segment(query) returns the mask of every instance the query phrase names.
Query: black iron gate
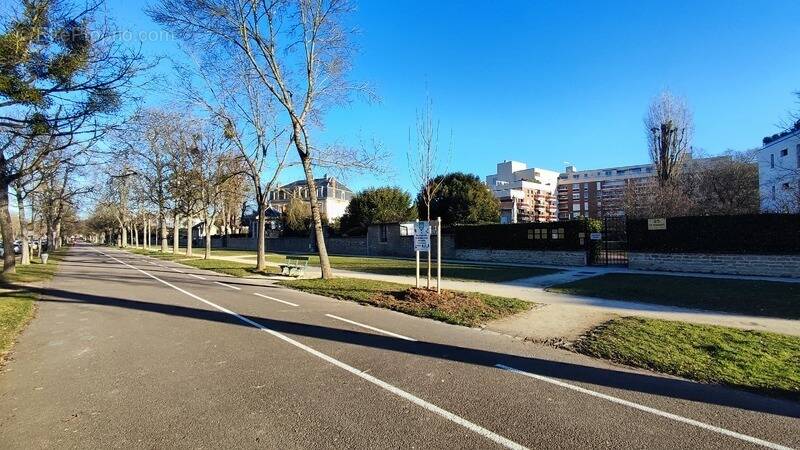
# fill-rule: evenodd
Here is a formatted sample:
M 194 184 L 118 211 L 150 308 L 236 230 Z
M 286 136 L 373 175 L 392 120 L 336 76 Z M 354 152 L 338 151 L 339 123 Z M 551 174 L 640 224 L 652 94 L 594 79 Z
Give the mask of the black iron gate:
M 628 246 L 626 228 L 626 218 L 623 216 L 609 216 L 600 219 L 602 226 L 600 231 L 599 238 L 591 241 L 588 261 L 592 265 L 628 265 Z

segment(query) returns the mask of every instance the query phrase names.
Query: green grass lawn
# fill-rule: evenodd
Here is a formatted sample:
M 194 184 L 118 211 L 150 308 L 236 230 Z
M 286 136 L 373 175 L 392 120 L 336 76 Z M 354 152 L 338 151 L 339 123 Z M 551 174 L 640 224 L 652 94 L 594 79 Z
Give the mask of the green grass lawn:
M 34 301 L 37 295 L 32 293 L 23 291 L 24 292 L 6 293 L 0 294 L 0 362 L 2 362 L 5 356 L 11 347 L 17 335 L 34 314 Z
M 31 264 L 23 266 L 17 262 L 15 274 L 8 274 L 0 275 L 0 282 L 13 284 L 18 283 L 31 283 L 49 280 L 54 276 L 60 262 L 63 258 L 63 251 L 61 250 L 55 252 L 49 253 L 48 263 L 44 265 L 39 257 L 31 257 Z
M 501 282 L 556 273 L 561 270 L 547 268 L 450 263 L 442 262 L 442 279 L 469 281 Z M 335 269 L 386 275 L 415 276 L 415 261 L 402 259 L 347 256 L 330 256 L 331 266 Z M 274 263 L 283 263 L 287 256 L 271 253 L 267 255 L 267 260 Z M 309 266 L 319 266 L 319 258 L 315 255 L 309 255 Z M 427 273 L 426 263 L 423 259 L 420 263 L 420 276 L 424 277 Z M 432 270 L 432 277 L 436 276 L 435 264 Z
M 575 349 L 582 353 L 611 360 L 628 365 L 650 369 L 708 383 L 717 383 L 800 399 L 800 337 L 771 333 L 750 331 L 720 326 L 697 325 L 683 322 L 627 317 L 612 320 L 594 329 L 576 343 Z
M 255 271 L 255 262 L 251 263 L 246 263 L 216 259 L 202 259 L 202 252 L 189 257 L 182 253 L 177 254 L 168 253 L 164 253 L 154 250 L 147 250 L 139 248 L 126 248 L 132 253 L 154 257 L 160 259 L 173 261 L 185 265 L 205 270 L 209 270 L 238 277 L 245 277 L 257 274 L 265 274 L 263 275 L 278 273 L 278 268 L 274 267 L 267 267 L 265 271 Z
M 179 263 L 200 269 L 209 270 L 238 277 L 245 277 L 257 274 L 265 274 L 263 275 L 278 273 L 278 268 L 269 266 L 265 270 L 260 272 L 255 270 L 255 264 L 243 263 L 232 261 L 213 259 L 183 259 L 178 261 Z
M 548 268 L 449 263 L 442 263 L 442 275 L 444 279 L 470 281 L 502 282 L 556 273 L 561 270 Z M 349 256 L 330 256 L 331 265 L 335 269 L 387 275 L 415 276 L 415 261 L 404 259 Z M 256 252 L 251 250 L 219 249 L 213 249 L 211 257 L 222 256 L 235 256 L 251 258 L 255 261 Z M 266 257 L 267 261 L 276 264 L 285 262 L 287 254 L 267 253 Z M 309 254 L 309 266 L 319 266 L 319 257 L 315 254 Z M 421 260 L 420 272 L 423 277 L 426 273 L 426 260 Z M 204 248 L 194 248 L 194 254 L 202 256 Z M 146 254 L 146 250 L 131 248 L 132 252 Z M 185 255 L 185 247 L 180 247 L 180 255 Z M 157 253 L 158 248 L 152 247 L 154 252 L 149 254 Z M 433 277 L 436 270 L 434 265 L 432 272 Z
M 548 289 L 553 292 L 610 299 L 615 299 L 752 315 L 792 319 L 800 319 L 800 283 L 794 283 L 656 275 L 620 274 L 607 274 L 555 286 Z
M 535 304 L 517 299 L 493 296 L 484 294 L 453 291 L 443 291 L 440 297 L 434 292 L 411 288 L 407 285 L 382 281 L 347 278 L 336 278 L 331 280 L 315 279 L 290 280 L 279 282 L 280 285 L 311 293 L 395 310 L 411 315 L 429 318 L 458 325 L 475 326 L 530 309 Z

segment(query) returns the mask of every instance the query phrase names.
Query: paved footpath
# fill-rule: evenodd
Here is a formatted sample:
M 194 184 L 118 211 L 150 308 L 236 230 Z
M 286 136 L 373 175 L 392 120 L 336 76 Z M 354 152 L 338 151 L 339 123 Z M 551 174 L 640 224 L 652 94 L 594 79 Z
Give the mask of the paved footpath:
M 39 304 L 37 317 L 22 335 L 12 357 L 0 374 L 0 448 L 196 447 L 355 448 L 800 448 L 800 404 L 616 366 L 602 361 L 476 329 L 459 327 L 271 286 L 262 281 L 237 279 L 105 248 L 78 247 L 71 250 Z
M 679 274 L 607 269 L 584 268 L 564 270 L 559 273 L 501 283 L 448 280 L 443 280 L 442 288 L 517 298 L 547 305 L 521 315 L 490 324 L 489 328 L 504 333 L 540 341 L 559 339 L 573 340 L 588 330 L 615 316 L 628 316 L 632 315 L 764 331 L 800 336 L 800 321 L 684 308 L 664 305 L 569 295 L 549 292 L 544 289 L 549 286 L 607 273 L 616 272 L 647 274 L 674 275 L 698 277 L 698 274 Z M 375 274 L 334 269 L 334 273 L 338 276 L 381 280 L 414 285 L 415 277 Z M 711 278 L 742 279 L 753 279 L 793 283 L 800 282 L 800 280 L 762 277 L 741 277 L 721 275 L 707 275 Z M 254 259 L 248 256 L 224 256 L 217 259 L 254 263 Z M 304 278 L 320 278 L 320 268 L 308 267 Z

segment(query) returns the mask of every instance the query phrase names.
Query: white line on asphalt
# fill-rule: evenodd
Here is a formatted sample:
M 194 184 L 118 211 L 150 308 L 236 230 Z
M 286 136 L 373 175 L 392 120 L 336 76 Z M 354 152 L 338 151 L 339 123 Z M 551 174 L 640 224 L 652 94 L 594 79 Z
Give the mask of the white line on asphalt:
M 240 289 L 242 288 L 231 285 L 217 281 L 214 281 L 214 283 L 230 288 L 236 290 L 242 290 Z
M 361 327 L 381 333 L 387 335 L 410 341 L 417 341 L 415 339 L 398 334 L 357 322 L 334 315 L 330 314 L 325 314 L 325 316 L 345 322 Z
M 184 273 L 184 272 L 176 268 L 170 267 L 168 268 L 176 272 L 180 273 Z
M 299 305 L 294 303 L 279 299 L 272 297 L 259 293 L 258 294 L 257 292 L 253 294 L 257 296 L 275 301 L 286 304 L 291 306 L 298 307 Z
M 188 275 L 198 279 L 205 280 L 207 279 L 203 277 L 198 275 L 189 273 Z
M 496 364 L 495 367 L 514 373 L 529 377 L 582 393 L 606 400 L 642 411 L 721 434 L 758 445 L 777 450 L 792 450 L 791 448 L 750 436 L 694 420 L 629 401 L 571 384 L 552 378 L 520 370 L 501 364 Z
M 106 254 L 99 250 L 95 250 L 100 253 L 113 259 L 118 262 L 184 294 L 215 308 L 220 311 L 231 315 L 243 322 L 269 334 L 311 354 L 329 363 L 355 375 L 421 407 L 443 417 L 507 448 L 517 450 L 525 450 L 526 447 L 467 420 L 435 405 L 419 398 L 403 390 L 312 348 L 237 313 L 215 304 L 142 270 Z

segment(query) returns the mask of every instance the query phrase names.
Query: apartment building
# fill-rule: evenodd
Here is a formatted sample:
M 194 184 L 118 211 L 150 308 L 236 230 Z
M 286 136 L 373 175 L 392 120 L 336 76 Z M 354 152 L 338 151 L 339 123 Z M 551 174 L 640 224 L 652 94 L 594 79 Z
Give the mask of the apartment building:
M 624 198 L 626 190 L 644 182 L 655 174 L 654 164 L 637 165 L 577 171 L 574 166 L 567 166 L 564 172 L 559 174 L 557 191 L 558 213 L 558 220 L 569 220 L 583 217 L 596 218 L 607 216 L 619 216 L 624 215 Z
M 505 161 L 497 164 L 496 174 L 486 176 L 486 183 L 493 195 L 499 199 L 501 210 L 501 223 L 540 222 L 551 222 L 557 220 L 557 206 L 556 191 L 558 179 L 558 172 L 537 168 L 528 168 L 526 164 L 518 161 Z
M 765 212 L 800 212 L 800 126 L 793 130 L 763 139 L 764 146 L 758 151 L 759 186 L 761 210 Z

